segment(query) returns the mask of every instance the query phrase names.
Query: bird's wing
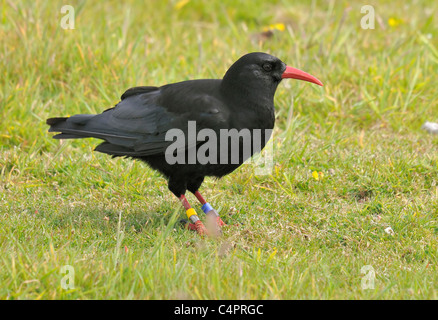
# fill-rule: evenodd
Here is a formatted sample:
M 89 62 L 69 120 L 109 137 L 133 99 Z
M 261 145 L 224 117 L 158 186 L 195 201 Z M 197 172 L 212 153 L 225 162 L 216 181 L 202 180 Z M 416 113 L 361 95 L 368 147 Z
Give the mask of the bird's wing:
M 188 136 L 188 121 L 196 121 L 196 133 L 205 128 L 220 128 L 226 125 L 227 116 L 226 109 L 220 101 L 211 95 L 182 92 L 176 91 L 172 93 L 171 101 L 162 95 L 162 88 L 150 87 L 139 87 L 130 89 L 122 95 L 122 100 L 116 106 L 97 115 L 78 115 L 71 117 L 65 121 L 70 124 L 62 128 L 52 125 L 51 131 L 63 132 L 58 138 L 96 137 L 106 141 L 99 145 L 95 150 L 117 156 L 132 156 L 136 157 L 163 154 L 168 146 L 175 141 L 171 138 L 166 139 L 166 133 L 172 129 L 179 129 L 178 134 Z M 186 141 L 184 148 L 190 147 L 190 141 Z

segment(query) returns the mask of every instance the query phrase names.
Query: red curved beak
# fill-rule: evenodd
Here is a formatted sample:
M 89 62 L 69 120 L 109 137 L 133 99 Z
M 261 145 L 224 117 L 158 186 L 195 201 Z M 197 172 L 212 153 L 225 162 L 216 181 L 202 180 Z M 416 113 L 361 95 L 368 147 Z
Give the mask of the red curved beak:
M 283 73 L 282 76 L 283 80 L 285 78 L 290 78 L 295 79 L 302 80 L 314 83 L 318 85 L 323 86 L 323 84 L 320 80 L 313 76 L 301 70 L 287 66 L 286 65 L 286 69 Z

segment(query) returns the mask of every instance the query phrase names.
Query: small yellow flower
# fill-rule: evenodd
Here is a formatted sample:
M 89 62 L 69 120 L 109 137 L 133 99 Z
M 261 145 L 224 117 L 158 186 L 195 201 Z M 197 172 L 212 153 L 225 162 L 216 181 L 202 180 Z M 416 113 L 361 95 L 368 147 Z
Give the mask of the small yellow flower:
M 389 18 L 388 21 L 389 26 L 392 27 L 396 27 L 402 23 L 402 20 L 401 20 L 397 18 Z
M 272 30 L 270 31 L 277 30 L 283 32 L 285 29 L 285 25 L 282 23 L 277 23 L 275 24 L 271 24 L 267 27 L 265 27 L 264 26 L 263 31 L 267 32 L 266 31 Z
M 316 180 L 318 181 L 323 179 L 324 177 L 324 173 L 322 172 L 313 171 L 312 173 L 312 177 Z
M 190 0 L 181 0 L 177 2 L 174 6 L 175 9 L 178 10 L 179 10 L 187 4 Z
M 273 25 L 270 25 L 271 30 L 272 29 L 275 29 L 280 31 L 284 31 L 285 29 L 285 25 L 282 23 L 277 23 Z

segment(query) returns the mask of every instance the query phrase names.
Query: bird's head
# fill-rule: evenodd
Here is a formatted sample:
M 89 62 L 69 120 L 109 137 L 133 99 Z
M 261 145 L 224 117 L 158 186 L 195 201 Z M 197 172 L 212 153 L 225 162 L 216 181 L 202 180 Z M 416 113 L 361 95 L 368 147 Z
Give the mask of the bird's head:
M 255 52 L 244 55 L 239 59 L 229 68 L 224 77 L 224 82 L 236 86 L 242 85 L 249 89 L 258 90 L 264 88 L 270 91 L 274 94 L 277 87 L 281 80 L 289 78 L 311 82 L 323 86 L 322 82 L 315 77 L 301 70 L 288 66 L 278 58 L 268 54 L 260 52 Z

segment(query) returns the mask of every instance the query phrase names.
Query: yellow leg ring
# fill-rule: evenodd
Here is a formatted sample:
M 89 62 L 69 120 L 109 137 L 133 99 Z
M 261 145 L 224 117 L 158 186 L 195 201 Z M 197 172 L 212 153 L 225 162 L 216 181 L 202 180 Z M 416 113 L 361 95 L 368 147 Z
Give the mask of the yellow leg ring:
M 187 217 L 190 219 L 191 216 L 196 215 L 197 215 L 196 211 L 192 208 L 191 208 L 187 210 L 186 213 Z

